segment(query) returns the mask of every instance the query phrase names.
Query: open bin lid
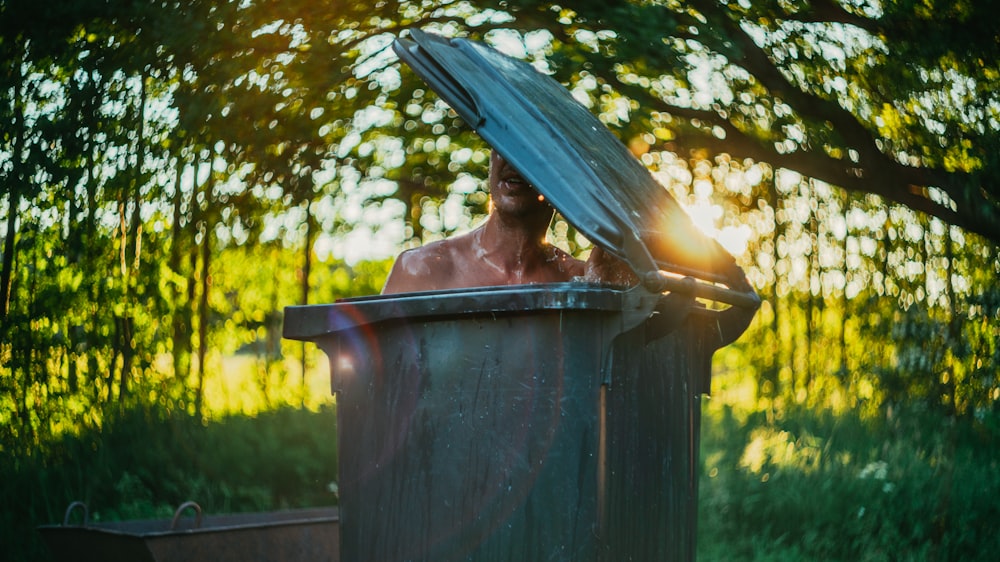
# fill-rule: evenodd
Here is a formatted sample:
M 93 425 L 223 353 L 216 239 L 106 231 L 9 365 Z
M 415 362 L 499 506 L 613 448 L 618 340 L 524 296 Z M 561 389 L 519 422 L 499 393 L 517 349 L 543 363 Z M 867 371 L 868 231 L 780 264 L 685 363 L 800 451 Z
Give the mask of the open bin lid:
M 661 270 L 723 284 L 740 290 L 709 291 L 709 298 L 755 308 L 759 302 L 732 256 L 715 241 L 700 231 L 669 193 L 602 122 L 576 100 L 564 86 L 527 63 L 513 59 L 481 43 L 463 38 L 451 39 L 412 29 L 409 38 L 397 38 L 393 46 L 397 54 L 464 120 L 523 175 L 576 228 L 595 243 L 624 261 L 639 275 L 643 285 L 656 292 L 676 288 L 675 277 L 662 274 Z

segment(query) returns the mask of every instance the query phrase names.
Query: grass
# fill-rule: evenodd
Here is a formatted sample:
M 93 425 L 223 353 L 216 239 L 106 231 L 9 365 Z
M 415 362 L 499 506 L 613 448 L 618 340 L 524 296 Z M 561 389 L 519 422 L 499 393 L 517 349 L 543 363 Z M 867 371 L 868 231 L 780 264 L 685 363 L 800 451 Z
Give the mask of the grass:
M 48 561 L 48 553 L 34 527 L 61 522 L 67 505 L 78 499 L 88 504 L 91 522 L 171 517 L 175 509 L 186 500 L 196 500 L 207 514 L 262 511 L 290 508 L 335 505 L 336 457 L 336 413 L 325 364 L 310 363 L 303 390 L 300 362 L 296 359 L 265 365 L 253 355 L 210 356 L 205 389 L 206 418 L 200 419 L 186 413 L 166 412 L 154 407 L 132 410 L 103 421 L 101 428 L 67 435 L 23 457 L 0 456 L 0 499 L 7 508 L 0 512 L 0 550 L 5 560 Z
M 872 419 L 851 410 L 810 409 L 792 404 L 780 410 L 755 407 L 745 384 L 727 385 L 723 376 L 716 396 L 704 402 L 698 549 L 701 562 L 774 562 L 810 560 L 881 561 L 993 560 L 1000 547 L 1000 535 L 992 531 L 1000 524 L 1000 446 L 1000 413 L 987 411 L 974 418 L 946 419 L 925 412 L 900 410 Z M 24 506 L 24 510 L 5 509 L 0 516 L 0 545 L 8 560 L 47 561 L 47 555 L 33 526 L 61 521 L 66 506 L 73 500 L 87 501 L 93 521 L 169 517 L 181 502 L 194 498 L 207 513 L 268 510 L 335 504 L 336 456 L 335 406 L 329 393 L 325 364 L 306 374 L 306 408 L 299 407 L 302 379 L 296 362 L 264 370 L 252 355 L 219 359 L 219 375 L 206 381 L 206 399 L 212 413 L 206 420 L 149 409 L 129 412 L 106 423 L 102 430 L 67 436 L 26 458 L 0 458 L 4 506 Z
M 974 419 L 947 420 L 923 412 L 911 411 L 876 420 L 862 418 L 854 411 L 834 412 L 794 407 L 775 416 L 773 412 L 752 412 L 741 418 L 733 405 L 718 401 L 707 406 L 702 431 L 702 475 L 699 512 L 699 561 L 743 561 L 752 562 L 804 560 L 881 561 L 993 560 L 1000 546 L 1000 536 L 992 531 L 1000 521 L 1000 507 L 994 499 L 1000 495 L 1000 452 L 995 445 L 1000 435 Z

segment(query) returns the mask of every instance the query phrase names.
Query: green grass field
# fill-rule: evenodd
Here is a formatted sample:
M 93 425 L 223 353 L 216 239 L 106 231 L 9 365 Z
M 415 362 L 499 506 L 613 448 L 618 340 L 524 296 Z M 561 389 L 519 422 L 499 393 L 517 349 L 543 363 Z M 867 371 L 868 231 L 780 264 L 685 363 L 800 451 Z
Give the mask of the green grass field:
M 979 419 L 942 420 L 913 410 L 871 420 L 850 409 L 835 411 L 786 405 L 780 410 L 756 407 L 746 382 L 723 374 L 716 380 L 714 396 L 703 400 L 699 534 L 699 561 L 776 562 L 810 560 L 881 561 L 993 560 L 1000 547 L 1000 535 L 992 531 L 1000 521 L 1000 451 L 997 413 L 987 413 Z M 9 560 L 48 561 L 34 526 L 58 522 L 70 501 L 86 501 L 94 521 L 169 517 L 181 502 L 196 499 L 207 513 L 257 511 L 336 504 L 336 407 L 329 391 L 326 364 L 312 365 L 305 380 L 305 396 L 296 361 L 268 370 L 251 355 L 217 359 L 221 374 L 206 381 L 206 401 L 211 413 L 206 419 L 149 410 L 125 412 L 97 431 L 69 436 L 26 458 L 7 458 L 0 467 L 5 506 L 26 506 L 24 510 L 5 509 L 0 520 L 0 541 Z

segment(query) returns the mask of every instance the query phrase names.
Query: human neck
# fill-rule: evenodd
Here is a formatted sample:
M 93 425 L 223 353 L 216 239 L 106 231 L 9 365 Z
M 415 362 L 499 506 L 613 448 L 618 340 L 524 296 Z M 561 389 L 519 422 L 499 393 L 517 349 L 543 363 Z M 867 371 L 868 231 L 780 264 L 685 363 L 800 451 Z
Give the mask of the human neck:
M 495 213 L 490 215 L 485 224 L 477 232 L 478 257 L 494 268 L 509 276 L 517 276 L 537 267 L 549 257 L 547 251 L 548 245 L 545 238 L 549 218 L 545 217 L 509 218 Z

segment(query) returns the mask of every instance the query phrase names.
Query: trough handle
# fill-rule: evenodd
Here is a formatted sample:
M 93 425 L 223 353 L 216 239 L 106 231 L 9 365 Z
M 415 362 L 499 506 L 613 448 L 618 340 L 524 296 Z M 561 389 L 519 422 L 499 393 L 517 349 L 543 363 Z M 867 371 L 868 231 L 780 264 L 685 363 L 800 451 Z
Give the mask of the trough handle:
M 175 512 L 174 516 L 171 523 L 171 530 L 176 530 L 180 518 L 182 514 L 186 509 L 190 508 L 194 509 L 196 513 L 195 528 L 200 528 L 202 520 L 202 509 L 195 501 L 187 501 L 180 505 Z
M 83 511 L 83 521 L 82 526 L 86 526 L 89 521 L 89 511 L 87 505 L 81 501 L 75 501 L 70 503 L 65 512 L 63 523 L 64 526 L 69 526 L 69 523 L 72 512 L 77 508 L 81 508 Z

